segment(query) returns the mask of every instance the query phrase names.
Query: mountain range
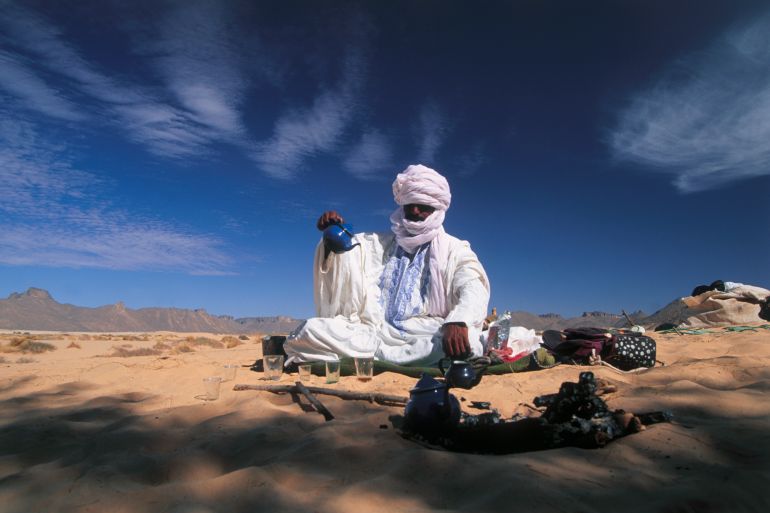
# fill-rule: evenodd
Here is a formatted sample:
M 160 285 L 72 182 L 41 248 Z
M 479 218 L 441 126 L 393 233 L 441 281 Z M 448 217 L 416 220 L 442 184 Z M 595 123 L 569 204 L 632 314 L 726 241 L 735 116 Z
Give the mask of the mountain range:
M 255 333 L 270 334 L 287 333 L 294 329 L 303 320 L 285 316 L 236 318 L 226 315 L 212 315 L 202 309 L 187 309 L 156 307 L 135 309 L 127 308 L 122 302 L 93 308 L 59 303 L 45 289 L 29 288 L 26 292 L 10 294 L 7 299 L 0 299 L 0 329 L 21 330 L 111 332 L 163 331 L 229 333 Z M 591 326 L 604 327 L 625 327 L 630 324 L 624 315 L 602 312 L 585 312 L 579 317 L 565 318 L 557 314 L 538 315 L 526 312 L 510 312 L 512 325 L 538 330 Z M 642 323 L 646 315 L 642 311 L 629 314 L 634 323 Z
M 202 309 L 186 309 L 157 307 L 134 309 L 128 308 L 121 302 L 94 308 L 58 303 L 45 289 L 30 288 L 24 293 L 13 293 L 5 299 L 0 300 L 0 329 L 23 330 L 109 332 L 165 331 L 227 333 L 289 333 L 303 320 L 284 316 L 236 318 L 224 315 L 212 315 Z

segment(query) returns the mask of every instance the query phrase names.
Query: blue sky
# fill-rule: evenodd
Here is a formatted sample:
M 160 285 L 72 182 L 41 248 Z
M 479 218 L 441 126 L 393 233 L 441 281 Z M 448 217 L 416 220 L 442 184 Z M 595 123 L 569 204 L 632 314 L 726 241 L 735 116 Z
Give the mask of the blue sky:
M 765 1 L 409 1 L 375 2 L 313 1 L 0 1 L 0 297 L 33 286 L 48 289 L 58 301 L 91 307 L 122 301 L 129 307 L 170 306 L 239 316 L 312 316 L 312 253 L 319 236 L 314 223 L 323 210 L 338 209 L 357 231 L 389 230 L 388 215 L 394 208 L 390 185 L 396 173 L 415 162 L 434 167 L 448 178 L 454 197 L 444 225 L 448 232 L 470 241 L 492 280 L 492 308 L 577 315 L 584 311 L 656 310 L 700 284 L 722 279 L 770 287 L 770 9 Z

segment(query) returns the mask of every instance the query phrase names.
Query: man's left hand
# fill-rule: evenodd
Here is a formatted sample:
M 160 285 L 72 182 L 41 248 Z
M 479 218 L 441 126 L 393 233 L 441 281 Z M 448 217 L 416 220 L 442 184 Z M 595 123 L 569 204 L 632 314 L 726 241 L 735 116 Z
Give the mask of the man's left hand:
M 454 323 L 448 323 L 443 325 L 443 339 L 442 341 L 444 353 L 448 356 L 454 358 L 467 358 L 471 353 L 468 335 L 468 328 L 464 324 Z

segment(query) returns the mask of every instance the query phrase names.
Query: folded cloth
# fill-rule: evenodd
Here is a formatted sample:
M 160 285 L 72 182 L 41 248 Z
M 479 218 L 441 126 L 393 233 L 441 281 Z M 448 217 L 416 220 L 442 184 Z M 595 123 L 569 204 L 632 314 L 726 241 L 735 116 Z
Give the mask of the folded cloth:
M 496 375 L 529 371 L 548 368 L 557 364 L 555 358 L 542 348 L 511 362 L 507 362 L 490 355 L 490 358 L 481 357 L 473 358 L 469 360 L 477 371 L 482 367 L 486 367 L 484 373 L 488 375 Z M 406 366 L 375 360 L 373 369 L 375 375 L 385 372 L 392 372 L 418 378 L 424 373 L 437 377 L 442 376 L 437 367 L 426 367 Z M 340 376 L 355 376 L 354 358 L 345 357 L 340 359 Z M 325 373 L 325 362 L 313 362 L 311 368 L 312 374 L 322 377 Z
M 490 349 L 489 353 L 497 359 L 499 359 L 501 362 L 510 363 L 514 362 L 532 353 L 533 351 L 526 350 L 513 355 L 513 349 L 510 347 L 505 347 L 501 349 Z

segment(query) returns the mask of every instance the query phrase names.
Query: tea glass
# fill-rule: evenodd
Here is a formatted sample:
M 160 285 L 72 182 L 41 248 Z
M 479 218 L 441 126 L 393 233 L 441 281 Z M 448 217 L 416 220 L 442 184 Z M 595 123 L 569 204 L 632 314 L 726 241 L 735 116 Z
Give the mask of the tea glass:
M 355 366 L 356 374 L 359 380 L 364 381 L 368 381 L 372 379 L 373 373 L 373 364 L 374 360 L 373 357 L 355 357 Z
M 222 381 L 234 381 L 235 377 L 238 366 L 237 364 L 224 364 L 223 367 L 223 372 Z
M 308 382 L 311 380 L 312 372 L 312 364 L 308 363 L 300 364 L 298 366 L 299 379 L 303 382 Z
M 326 383 L 329 384 L 337 383 L 339 381 L 340 373 L 340 364 L 339 359 L 335 361 L 328 361 L 325 363 L 326 377 Z
M 284 359 L 283 355 L 270 355 L 268 356 L 264 356 L 263 360 L 264 366 L 264 375 L 266 379 L 273 380 L 279 380 L 283 371 Z
M 204 385 L 204 394 L 202 398 L 208 401 L 212 401 L 217 400 L 219 396 L 220 386 L 222 378 L 218 376 L 214 376 L 212 377 L 208 377 L 203 379 Z

